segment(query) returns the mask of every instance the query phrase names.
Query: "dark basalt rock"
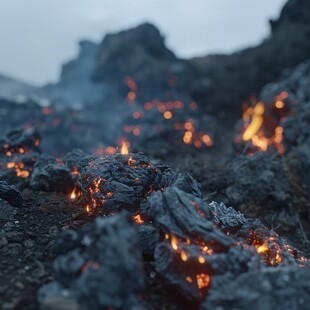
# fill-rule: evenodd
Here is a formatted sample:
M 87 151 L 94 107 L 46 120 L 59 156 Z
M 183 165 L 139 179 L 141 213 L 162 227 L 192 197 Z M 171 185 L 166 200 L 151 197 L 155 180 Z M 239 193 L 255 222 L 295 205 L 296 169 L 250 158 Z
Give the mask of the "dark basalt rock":
M 78 232 L 78 239 L 74 233 L 69 236 L 67 231 L 64 235 L 59 235 L 60 241 L 63 237 L 65 240 L 57 242 L 62 245 L 57 247 L 60 252 L 54 263 L 55 281 L 42 288 L 39 292 L 39 300 L 42 306 L 49 300 L 48 295 L 50 291 L 53 296 L 63 296 L 65 291 L 69 296 L 87 309 L 141 309 L 139 302 L 139 296 L 143 289 L 143 272 L 142 257 L 139 245 L 139 239 L 136 231 L 128 219 L 127 215 L 122 214 L 109 218 L 97 218 L 94 223 L 86 225 Z M 67 252 L 65 254 L 65 247 L 67 243 L 62 241 L 69 239 L 67 238 L 76 240 L 68 244 Z
M 220 223 L 219 218 L 228 230 L 244 224 L 245 220 L 243 216 L 234 210 L 213 203 L 211 208 L 201 199 L 171 186 L 163 192 L 154 192 L 149 199 L 149 204 L 144 206 L 146 212 L 165 235 L 165 239 L 157 245 L 155 252 L 155 263 L 156 269 L 171 285 L 175 286 L 181 291 L 183 296 L 189 300 L 197 302 L 205 296 L 212 280 L 213 274 L 223 274 L 227 272 L 239 274 L 246 271 L 250 268 L 258 268 L 260 264 L 259 257 L 254 248 L 244 249 L 235 245 L 236 241 L 222 232 L 213 222 Z
M 191 65 L 187 62 L 179 59 L 165 46 L 164 39 L 157 28 L 153 24 L 145 23 L 135 28 L 115 34 L 106 35 L 99 49 L 96 68 L 93 75 L 95 81 L 107 83 L 114 86 L 117 89 L 125 94 L 126 90 L 123 83 L 124 79 L 128 76 L 132 77 L 136 81 L 139 86 L 139 96 L 146 100 L 151 100 L 155 98 L 159 95 L 163 95 L 170 90 L 169 80 L 173 79 L 175 86 L 172 92 L 187 93 L 188 85 L 187 85 L 195 73 Z
M 80 172 L 84 168 L 87 166 L 90 161 L 95 159 L 97 157 L 94 155 L 90 155 L 85 153 L 83 150 L 79 149 L 73 149 L 73 150 L 65 155 L 62 159 L 62 160 L 70 169 L 72 171 Z
M 179 189 L 174 187 L 170 187 L 163 192 L 156 192 L 151 195 L 149 199 L 149 208 L 147 212 L 150 217 L 154 219 L 156 223 L 164 233 L 171 233 L 176 236 L 184 239 L 188 238 L 190 241 L 213 242 L 217 243 L 222 249 L 226 249 L 233 244 L 232 240 L 220 231 L 214 227 L 213 223 L 210 221 L 211 217 L 210 211 L 207 207 L 203 200 L 193 195 L 186 193 Z
M 33 172 L 31 176 L 30 182 L 30 186 L 34 189 L 39 190 L 61 192 L 68 193 L 72 191 L 74 187 L 75 183 L 71 175 L 70 169 L 63 164 L 59 164 L 54 158 L 46 155 L 41 155 L 35 164 Z
M 269 153 L 257 153 L 252 156 L 240 156 L 234 159 L 228 166 L 228 186 L 226 190 L 226 194 L 229 200 L 229 203 L 236 207 L 249 216 L 258 217 L 260 212 L 261 208 L 270 209 L 282 206 L 288 197 L 290 191 L 290 187 L 289 183 L 285 177 L 285 173 L 281 164 L 278 160 L 274 160 Z
M 299 265 L 305 267 L 309 266 L 307 259 L 274 232 L 265 227 L 258 219 L 248 219 L 232 208 L 228 208 L 222 203 L 218 204 L 214 202 L 208 205 L 199 198 L 171 186 L 163 192 L 154 192 L 149 199 L 149 203 L 143 206 L 146 212 L 165 237 L 155 248 L 155 262 L 156 270 L 173 286 L 177 287 L 186 299 L 196 302 L 201 301 L 207 293 L 215 275 L 238 275 L 253 270 L 263 269 L 267 266 L 276 266 Z
M 210 209 L 213 217 L 212 220 L 219 228 L 225 231 L 229 231 L 237 229 L 243 226 L 246 222 L 245 216 L 231 207 L 227 208 L 224 203 L 219 203 L 213 202 L 208 205 Z
M 10 184 L 14 184 L 19 189 L 24 188 L 28 185 L 30 176 L 35 162 L 40 153 L 40 136 L 36 130 L 32 129 L 19 129 L 11 131 L 2 137 L 0 139 L 0 179 Z
M 82 189 L 91 206 L 99 212 L 108 211 L 127 210 L 133 213 L 139 209 L 140 205 L 153 191 L 164 190 L 166 186 L 180 186 L 183 190 L 191 192 L 201 197 L 200 187 L 196 181 L 187 174 L 182 174 L 176 173 L 166 166 L 155 166 L 149 161 L 147 157 L 141 154 L 133 154 L 123 155 L 119 154 L 108 156 L 99 157 L 89 162 L 88 166 L 82 170 L 80 181 Z
M 26 153 L 36 152 L 40 153 L 40 147 L 39 149 L 40 139 L 40 135 L 35 129 L 31 128 L 32 129 L 19 129 L 11 131 L 4 136 L 0 138 L 0 153 L 10 151 L 12 154 L 17 153 L 23 154 Z M 23 149 L 23 153 L 20 152 L 20 149 Z
M 260 95 L 261 99 L 268 103 L 273 96 L 282 92 L 286 92 L 288 97 L 285 101 L 285 106 L 289 106 L 289 111 L 279 123 L 284 128 L 283 141 L 285 151 L 285 155 L 282 160 L 286 178 L 290 185 L 293 198 L 294 209 L 305 213 L 309 207 L 310 178 L 308 172 L 310 168 L 310 103 L 310 62 L 306 61 L 292 70 L 287 70 L 280 79 L 273 83 L 265 86 Z
M 186 193 L 188 193 L 200 198 L 202 197 L 201 190 L 201 186 L 190 174 L 186 173 L 176 173 L 172 170 L 170 169 L 166 169 L 161 179 L 161 185 L 163 188 L 174 187 Z
M 283 266 L 292 264 L 294 265 L 298 264 L 304 267 L 309 266 L 308 260 L 302 256 L 301 252 L 289 245 L 285 239 L 281 237 L 275 232 L 266 227 L 259 219 L 245 218 L 244 215 L 230 207 L 228 208 L 222 203 L 218 204 L 218 203 L 213 202 L 207 206 L 210 210 L 213 217 L 212 220 L 217 226 L 227 234 L 232 237 L 240 243 L 258 248 L 258 253 L 260 253 L 262 262 L 266 265 L 276 266 L 279 265 Z
M 229 55 L 213 55 L 202 57 L 194 58 L 191 62 L 200 73 L 200 79 L 207 79 L 211 80 L 212 85 L 207 94 L 203 92 L 203 85 L 199 88 L 194 90 L 192 94 L 196 101 L 205 107 L 206 112 L 230 120 L 234 119 L 235 121 L 241 117 L 242 110 L 239 105 L 251 96 L 258 96 L 262 88 L 267 84 L 273 82 L 281 76 L 284 69 L 291 69 L 309 59 L 310 42 L 307 39 L 310 32 L 310 26 L 308 21 L 310 16 L 310 7 L 308 1 L 296 0 L 289 0 L 284 6 L 279 18 L 271 23 L 271 34 L 260 44 L 255 47 L 247 48 Z
M 8 184 L 6 182 L 0 181 L 0 198 L 7 201 L 8 203 L 14 207 L 21 207 L 23 202 L 22 196 L 21 194 L 15 187 Z
M 201 246 L 194 244 L 179 243 L 178 247 L 178 251 L 173 250 L 169 241 L 165 241 L 156 247 L 155 258 L 156 269 L 166 280 L 169 284 L 177 288 L 188 301 L 198 302 L 202 300 L 206 295 L 215 275 L 228 274 L 238 275 L 252 269 L 256 269 L 261 268 L 262 264 L 258 255 L 252 247 L 247 249 L 240 246 L 232 247 L 227 252 L 219 253 L 215 253 L 211 255 L 202 252 Z M 186 261 L 182 260 L 180 253 L 186 253 L 187 257 Z
M 269 268 L 259 270 L 255 270 L 245 273 L 233 278 L 229 277 L 226 280 L 225 277 L 214 277 L 208 296 L 202 305 L 200 310 L 223 309 L 252 309 L 256 310 L 269 309 L 290 309 L 294 310 L 301 309 L 308 309 L 310 298 L 310 284 L 308 280 L 310 275 L 310 270 L 294 267 L 293 266 L 279 269 Z

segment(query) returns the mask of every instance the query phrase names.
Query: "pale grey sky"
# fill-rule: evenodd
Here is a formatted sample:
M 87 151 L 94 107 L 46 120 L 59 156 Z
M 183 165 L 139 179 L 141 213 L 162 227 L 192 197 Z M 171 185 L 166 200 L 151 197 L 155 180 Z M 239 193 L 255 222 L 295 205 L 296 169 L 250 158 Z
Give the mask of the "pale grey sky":
M 217 52 L 230 52 L 260 42 L 268 33 L 268 19 L 277 17 L 286 0 L 116 0 L 0 0 L 0 73 L 9 75 L 37 85 L 41 85 L 58 79 L 61 64 L 73 58 L 77 53 L 77 42 L 81 39 L 87 38 L 99 43 L 106 33 L 122 30 L 146 21 L 154 22 L 166 37 L 167 44 L 178 56 L 189 57 Z

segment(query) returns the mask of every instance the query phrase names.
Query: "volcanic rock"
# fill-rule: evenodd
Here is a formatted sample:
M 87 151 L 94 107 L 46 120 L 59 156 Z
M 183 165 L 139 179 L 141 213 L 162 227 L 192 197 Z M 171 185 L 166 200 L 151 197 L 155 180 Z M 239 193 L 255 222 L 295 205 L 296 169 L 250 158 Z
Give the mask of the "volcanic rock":
M 232 280 L 232 278 L 225 279 L 225 277 L 214 277 L 208 296 L 202 305 L 200 310 L 219 309 L 253 309 L 257 310 L 266 309 L 307 309 L 310 301 L 309 297 L 310 285 L 308 279 L 310 275 L 309 269 L 296 268 L 298 267 L 293 267 L 280 268 L 276 269 L 270 268 L 259 270 L 254 270 L 240 275 Z
M 49 294 L 61 296 L 69 296 L 88 309 L 106 309 L 110 308 L 119 309 L 140 309 L 139 305 L 138 296 L 142 291 L 143 287 L 143 274 L 142 257 L 139 246 L 139 239 L 135 229 L 124 213 L 110 218 L 97 218 L 94 223 L 84 226 L 78 233 L 78 242 L 73 247 L 71 242 L 65 254 L 64 253 L 65 242 L 62 248 L 54 263 L 55 279 L 56 282 L 49 284 L 41 289 L 38 296 L 40 301 L 43 305 L 48 299 Z M 64 238 L 67 239 L 68 232 Z
M 68 193 L 72 191 L 75 183 L 71 175 L 70 169 L 63 164 L 58 164 L 54 158 L 46 155 L 43 155 L 39 157 L 34 166 L 33 172 L 31 176 L 30 182 L 30 186 L 34 189 L 39 190 L 61 192 Z
M 127 210 L 133 213 L 139 209 L 140 205 L 148 196 L 151 192 L 165 189 L 165 187 L 178 186 L 185 191 L 189 191 L 195 195 L 201 196 L 200 188 L 197 182 L 187 174 L 182 174 L 176 173 L 166 166 L 154 166 L 147 157 L 141 154 L 135 154 L 121 155 L 121 154 L 99 157 L 89 162 L 88 166 L 82 171 L 80 181 L 82 190 L 90 205 L 99 212 L 108 212 L 122 210 Z
M 258 96 L 263 86 L 274 81 L 279 78 L 284 70 L 293 68 L 309 58 L 310 43 L 307 39 L 310 32 L 310 26 L 308 21 L 310 17 L 310 7 L 308 1 L 298 0 L 289 0 L 285 5 L 278 20 L 271 22 L 271 35 L 263 41 L 260 45 L 237 52 L 230 55 L 214 55 L 203 57 L 194 58 L 191 62 L 199 72 L 202 79 L 206 78 L 210 80 L 213 86 L 206 95 L 201 89 L 195 89 L 192 94 L 194 99 L 199 103 L 204 106 L 207 113 L 214 114 L 227 119 L 239 119 L 242 111 L 238 105 L 246 100 L 251 96 Z
M 0 198 L 7 201 L 8 203 L 14 207 L 21 207 L 23 202 L 22 196 L 20 192 L 13 186 L 7 184 L 6 182 L 0 181 Z
M 179 189 L 174 187 L 169 187 L 163 192 L 156 192 L 151 195 L 149 199 L 149 206 L 148 215 L 153 218 L 164 233 L 171 234 L 184 239 L 188 238 L 190 241 L 199 240 L 207 243 L 212 241 L 217 243 L 224 249 L 233 244 L 232 240 L 218 230 L 214 228 L 213 223 L 207 220 L 211 218 L 210 212 L 203 200 L 190 194 L 186 193 Z
M 306 211 L 309 207 L 310 177 L 309 179 L 310 163 L 310 99 L 310 94 L 309 90 L 310 84 L 310 62 L 308 61 L 291 70 L 285 72 L 279 80 L 271 84 L 265 86 L 260 95 L 261 99 L 270 103 L 270 99 L 277 94 L 287 92 L 287 98 L 284 105 L 289 106 L 289 111 L 278 124 L 284 128 L 283 137 L 283 142 L 285 151 L 285 155 L 283 159 L 283 165 L 286 173 L 286 177 L 289 182 L 295 197 L 299 197 L 299 202 L 295 199 L 294 204 L 294 208 L 300 211 Z
M 197 302 L 206 295 L 215 275 L 237 275 L 269 266 L 276 266 L 299 265 L 307 268 L 309 264 L 299 251 L 289 246 L 287 242 L 265 226 L 259 220 L 248 219 L 232 208 L 228 208 L 222 203 L 218 204 L 214 202 L 208 205 L 201 199 L 172 187 L 162 192 L 156 192 L 151 195 L 148 202 L 144 207 L 150 217 L 165 237 L 155 248 L 155 263 L 156 269 L 170 284 L 178 289 L 189 300 Z
M 31 128 L 32 129 L 19 129 L 11 131 L 4 136 L 0 138 L 0 152 L 5 152 L 10 151 L 11 153 L 22 153 L 20 154 L 35 152 L 40 152 L 39 143 L 40 145 L 40 135 L 35 129 Z M 20 149 L 24 150 L 21 152 Z
M 188 62 L 180 60 L 165 46 L 164 40 L 157 28 L 151 24 L 145 23 L 135 28 L 105 37 L 99 49 L 96 68 L 94 72 L 94 80 L 111 84 L 119 90 L 125 95 L 126 89 L 124 85 L 124 81 L 126 77 L 130 77 L 134 79 L 138 86 L 140 98 L 145 101 L 159 98 L 172 89 L 168 82 L 175 84 L 175 89 L 171 91 L 180 94 L 188 92 L 188 84 L 194 75 L 194 70 Z
M 288 195 L 290 188 L 289 183 L 286 178 L 280 162 L 271 158 L 271 156 L 267 153 L 258 153 L 252 156 L 239 156 L 230 163 L 228 169 L 229 177 L 228 175 L 229 184 L 226 190 L 226 194 L 229 200 L 229 203 L 237 207 L 249 216 L 257 217 L 261 211 L 261 208 L 266 209 L 280 207 L 288 197 Z

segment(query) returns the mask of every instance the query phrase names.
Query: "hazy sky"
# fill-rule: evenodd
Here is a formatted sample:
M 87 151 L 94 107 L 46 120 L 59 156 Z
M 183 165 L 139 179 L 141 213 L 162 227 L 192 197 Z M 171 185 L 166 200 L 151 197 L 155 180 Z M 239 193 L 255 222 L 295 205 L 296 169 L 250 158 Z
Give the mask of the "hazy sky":
M 97 42 L 101 41 L 104 34 L 128 28 L 148 20 L 156 24 L 165 36 L 167 44 L 178 55 L 182 57 L 191 57 L 195 55 L 203 55 L 214 52 L 230 52 L 260 42 L 268 33 L 268 19 L 277 17 L 286 0 L 0 0 L 0 72 L 29 82 L 38 85 L 57 80 L 60 70 L 60 65 L 77 55 L 77 42 L 81 39 L 87 38 Z

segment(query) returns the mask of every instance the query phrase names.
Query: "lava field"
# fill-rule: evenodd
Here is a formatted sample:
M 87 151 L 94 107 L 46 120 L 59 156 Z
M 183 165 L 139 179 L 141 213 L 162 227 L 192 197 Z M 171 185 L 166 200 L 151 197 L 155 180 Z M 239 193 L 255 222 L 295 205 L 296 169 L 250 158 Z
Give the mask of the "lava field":
M 278 20 L 271 22 L 271 35 L 261 45 L 226 56 L 210 56 L 188 60 L 179 59 L 165 45 L 164 39 L 155 26 L 148 24 L 105 37 L 101 44 L 83 41 L 78 58 L 64 66 L 60 81 L 35 90 L 22 97 L 0 99 L 0 308 L 4 310 L 140 310 L 279 309 L 309 309 L 310 294 L 310 48 L 306 36 L 309 32 L 310 6 L 301 0 L 288 0 Z M 283 33 L 299 30 L 294 42 L 291 37 L 284 41 Z M 298 51 L 293 50 L 288 41 L 296 44 Z M 281 47 L 282 57 L 275 54 Z

